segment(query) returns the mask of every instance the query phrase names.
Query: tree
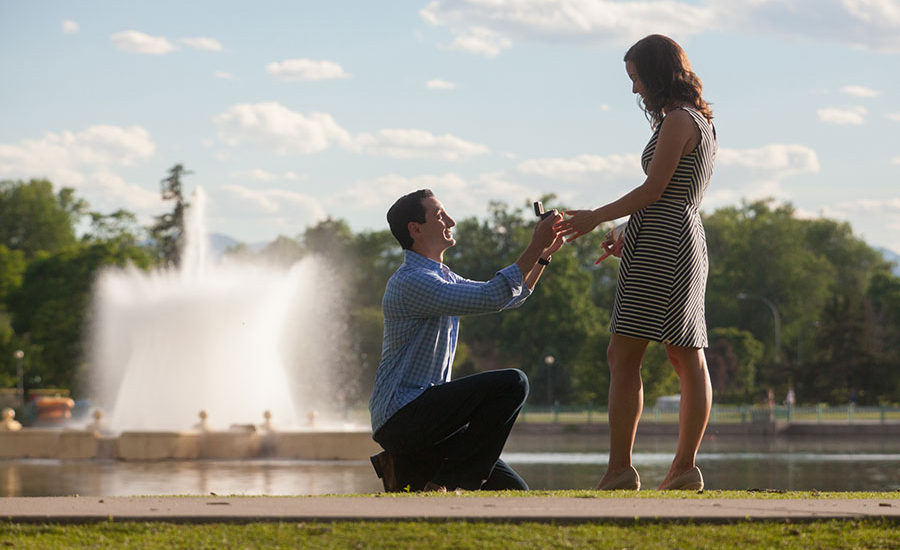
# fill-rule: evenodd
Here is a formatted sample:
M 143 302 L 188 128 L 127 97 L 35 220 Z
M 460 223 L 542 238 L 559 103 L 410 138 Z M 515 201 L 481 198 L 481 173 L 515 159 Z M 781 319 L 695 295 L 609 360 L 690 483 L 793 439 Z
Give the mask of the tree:
M 755 389 L 756 368 L 763 355 L 763 344 L 754 338 L 750 332 L 732 327 L 715 329 L 710 330 L 709 339 L 710 347 L 705 351 L 714 395 L 716 402 L 752 402 Z
M 4 244 L 0 244 L 0 311 L 5 310 L 6 299 L 9 294 L 20 286 L 22 281 L 22 276 L 25 270 L 25 262 L 24 253 L 20 250 L 9 250 Z
M 151 260 L 146 251 L 137 247 L 121 247 L 116 243 L 103 242 L 84 246 L 73 246 L 51 255 L 40 257 L 29 263 L 24 275 L 22 285 L 10 295 L 9 302 L 15 333 L 21 335 L 28 334 L 30 343 L 29 361 L 31 373 L 40 377 L 43 384 L 53 387 L 69 387 L 76 382 L 77 368 L 83 358 L 83 343 L 90 316 L 90 301 L 93 282 L 99 270 L 107 266 L 133 264 L 142 268 L 149 267 Z
M 184 199 L 181 178 L 192 173 L 186 170 L 182 164 L 176 164 L 169 171 L 169 175 L 161 181 L 161 196 L 164 201 L 174 201 L 173 211 L 155 217 L 156 221 L 150 229 L 151 238 L 155 241 L 158 260 L 164 264 L 176 266 L 180 264 L 180 257 L 185 225 L 184 214 L 189 205 Z
M 0 181 L 0 243 L 11 250 L 20 250 L 28 261 L 42 251 L 53 253 L 76 242 L 74 227 L 88 204 L 76 197 L 73 188 L 63 188 L 55 195 L 50 181 L 33 179 L 27 182 L 17 181 Z
M 82 237 L 82 242 L 88 243 L 109 242 L 114 242 L 122 246 L 135 246 L 139 241 L 144 230 L 139 227 L 135 214 L 122 208 L 108 214 L 92 211 L 88 213 L 90 220 L 90 228 Z

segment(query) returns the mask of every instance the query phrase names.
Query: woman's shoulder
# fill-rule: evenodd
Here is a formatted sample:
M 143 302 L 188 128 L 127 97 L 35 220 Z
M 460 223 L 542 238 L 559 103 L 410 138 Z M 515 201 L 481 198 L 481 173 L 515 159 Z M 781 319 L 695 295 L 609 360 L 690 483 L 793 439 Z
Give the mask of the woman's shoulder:
M 660 132 L 668 134 L 687 133 L 693 133 L 696 127 L 696 123 L 692 114 L 683 108 L 678 108 L 667 113 L 659 126 Z

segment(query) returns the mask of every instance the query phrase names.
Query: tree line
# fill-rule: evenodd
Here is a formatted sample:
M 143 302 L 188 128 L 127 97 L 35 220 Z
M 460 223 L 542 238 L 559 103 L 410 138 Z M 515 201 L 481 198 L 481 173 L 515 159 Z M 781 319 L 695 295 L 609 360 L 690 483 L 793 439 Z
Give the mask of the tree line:
M 716 403 L 759 402 L 770 388 L 780 397 L 793 387 L 800 402 L 884 404 L 900 402 L 900 280 L 882 254 L 855 236 L 847 223 L 826 219 L 799 219 L 791 206 L 763 200 L 722 208 L 704 216 L 710 263 L 706 308 L 710 345 L 706 351 Z M 172 209 L 156 217 L 151 227 L 141 227 L 130 211 L 96 212 L 70 188 L 55 189 L 49 180 L 0 181 L 0 387 L 16 387 L 15 350 L 25 351 L 25 387 L 70 387 L 76 397 L 85 385 L 85 334 L 90 322 L 91 287 L 100 268 L 130 265 L 146 270 L 177 264 L 187 202 L 182 195 L 182 178 L 190 173 L 176 164 L 161 183 L 161 193 Z M 618 261 L 611 258 L 596 266 L 602 228 L 559 250 L 533 296 L 518 310 L 463 319 L 455 364 L 455 376 L 498 368 L 514 367 L 524 369 L 531 382 L 530 404 L 607 404 L 608 375 L 606 356 Z M 343 398 L 360 407 L 367 401 L 380 356 L 382 325 L 381 301 L 387 280 L 404 257 L 388 229 L 353 232 L 344 220 L 327 219 L 293 237 L 281 236 L 259 251 L 240 244 L 226 254 L 288 265 L 312 254 L 324 259 L 346 277 L 340 282 L 345 299 L 348 342 L 341 351 L 342 379 L 356 381 Z M 458 244 L 445 253 L 445 262 L 464 277 L 483 280 L 514 261 L 528 239 L 535 220 L 527 203 L 516 205 L 492 202 L 486 217 L 460 219 L 454 233 Z M 645 400 L 678 392 L 678 382 L 661 345 L 650 344 L 643 366 Z M 549 195 L 540 198 L 547 205 L 564 208 Z

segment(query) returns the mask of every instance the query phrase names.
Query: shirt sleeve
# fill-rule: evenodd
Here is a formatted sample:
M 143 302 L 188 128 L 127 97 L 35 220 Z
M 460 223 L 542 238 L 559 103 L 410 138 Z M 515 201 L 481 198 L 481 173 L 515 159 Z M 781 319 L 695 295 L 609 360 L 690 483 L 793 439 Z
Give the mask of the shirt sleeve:
M 513 264 L 499 271 L 490 281 L 473 281 L 456 276 L 452 281 L 445 280 L 436 272 L 428 270 L 417 270 L 404 279 L 400 290 L 405 310 L 413 317 L 428 317 L 438 315 L 458 316 L 494 312 L 512 307 L 527 288 L 523 283 L 522 273 L 517 264 Z

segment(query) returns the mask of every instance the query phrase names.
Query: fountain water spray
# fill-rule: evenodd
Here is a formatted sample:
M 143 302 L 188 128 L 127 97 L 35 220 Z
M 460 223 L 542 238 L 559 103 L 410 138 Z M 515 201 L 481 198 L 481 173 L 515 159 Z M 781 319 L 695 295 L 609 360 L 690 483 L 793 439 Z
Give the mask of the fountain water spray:
M 197 189 L 186 217 L 185 245 L 180 267 L 143 272 L 133 267 L 105 270 L 96 282 L 91 362 L 97 403 L 111 412 L 106 416 L 111 429 L 176 430 L 189 428 L 196 420 L 199 409 L 208 411 L 211 426 L 222 430 L 232 424 L 255 424 L 262 421 L 264 411 L 269 410 L 279 426 L 299 425 L 306 409 L 323 407 L 323 403 L 295 403 L 303 384 L 315 384 L 315 393 L 325 402 L 330 391 L 327 375 L 335 354 L 319 345 L 340 329 L 333 322 L 341 315 L 321 316 L 322 310 L 341 311 L 333 290 L 322 286 L 332 278 L 318 261 L 307 258 L 288 268 L 252 264 L 243 260 L 211 262 L 204 228 L 205 196 Z

